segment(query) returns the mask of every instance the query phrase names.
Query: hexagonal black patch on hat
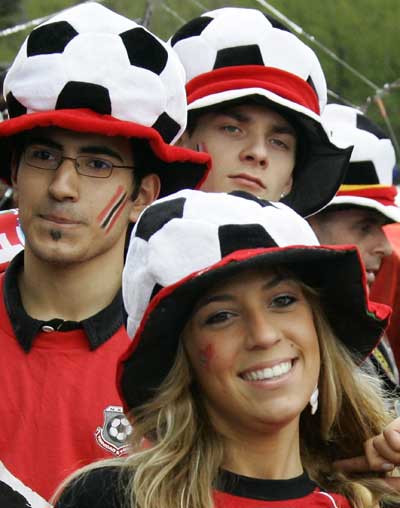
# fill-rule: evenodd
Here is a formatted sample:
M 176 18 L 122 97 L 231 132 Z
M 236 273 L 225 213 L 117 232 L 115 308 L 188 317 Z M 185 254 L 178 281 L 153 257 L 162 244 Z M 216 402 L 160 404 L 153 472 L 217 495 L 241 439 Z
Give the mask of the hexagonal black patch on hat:
M 144 29 L 140 27 L 126 31 L 120 35 L 127 52 L 131 65 L 147 69 L 159 75 L 166 66 L 168 58 L 168 52 L 157 39 Z
M 180 125 L 165 112 L 160 115 L 156 121 L 152 126 L 152 127 L 158 131 L 163 139 L 166 143 L 170 143 L 175 137 L 179 131 Z
M 187 198 L 177 198 L 154 204 L 146 209 L 137 225 L 136 236 L 147 241 L 151 238 L 151 236 L 161 230 L 170 220 L 183 217 L 184 206 Z
M 378 175 L 375 167 L 372 161 L 360 161 L 356 162 L 350 162 L 346 174 L 343 184 L 350 185 L 376 185 L 380 183 Z
M 171 39 L 171 45 L 174 46 L 178 42 L 187 38 L 195 36 L 199 36 L 202 32 L 213 20 L 213 18 L 205 16 L 201 16 L 190 21 L 180 28 Z
M 27 108 L 20 103 L 14 96 L 11 91 L 9 92 L 6 97 L 7 108 L 10 118 L 14 118 L 21 115 L 26 114 L 27 110 Z
M 384 139 L 388 138 L 388 137 L 382 129 L 368 118 L 362 114 L 357 114 L 356 120 L 356 124 L 357 128 L 371 133 L 375 135 L 378 139 Z
M 264 63 L 260 49 L 258 45 L 254 44 L 254 45 L 241 46 L 222 49 L 217 52 L 216 60 L 214 65 L 214 69 L 225 67 L 241 65 L 264 65 Z
M 58 97 L 55 109 L 67 109 L 88 108 L 101 114 L 111 114 L 111 101 L 108 90 L 104 87 L 100 85 L 90 83 L 71 81 L 64 86 Z
M 44 54 L 62 53 L 69 42 L 79 34 L 67 21 L 60 21 L 58 22 L 51 23 L 39 27 L 32 31 L 27 40 L 27 57 Z
M 221 253 L 221 257 L 224 257 L 237 250 L 261 248 L 276 247 L 277 244 L 262 226 L 258 224 L 227 224 L 219 227 L 218 233 Z

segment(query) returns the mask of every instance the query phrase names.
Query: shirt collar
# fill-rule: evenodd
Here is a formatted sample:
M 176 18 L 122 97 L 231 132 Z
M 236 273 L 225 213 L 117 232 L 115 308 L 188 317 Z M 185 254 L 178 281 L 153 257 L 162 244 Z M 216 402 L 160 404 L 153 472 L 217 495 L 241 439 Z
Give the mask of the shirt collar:
M 26 352 L 29 352 L 32 347 L 35 337 L 42 331 L 42 327 L 48 325 L 55 320 L 46 321 L 38 320 L 33 318 L 27 314 L 23 306 L 18 284 L 18 274 L 23 267 L 24 261 L 24 253 L 21 252 L 12 260 L 5 274 L 4 285 L 4 301 L 14 332 L 19 343 Z M 73 322 L 69 321 L 66 329 L 70 330 L 72 329 L 83 328 L 86 333 L 90 346 L 90 350 L 95 350 L 115 334 L 118 329 L 123 325 L 124 321 L 122 296 L 122 292 L 120 289 L 112 302 L 107 307 L 96 314 L 79 322 Z
M 243 476 L 226 470 L 221 470 L 218 475 L 216 489 L 235 496 L 260 500 L 265 501 L 278 501 L 287 500 L 305 497 L 313 492 L 317 486 L 308 476 L 306 472 L 295 478 L 280 480 L 260 479 Z

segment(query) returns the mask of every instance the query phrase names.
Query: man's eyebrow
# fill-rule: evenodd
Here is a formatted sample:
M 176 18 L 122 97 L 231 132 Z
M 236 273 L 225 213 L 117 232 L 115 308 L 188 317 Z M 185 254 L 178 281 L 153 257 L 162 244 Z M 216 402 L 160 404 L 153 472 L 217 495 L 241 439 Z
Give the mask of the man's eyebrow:
M 83 146 L 79 147 L 78 151 L 82 154 L 107 155 L 114 157 L 122 162 L 123 160 L 119 153 L 104 145 L 96 145 L 90 146 Z M 28 139 L 26 144 L 27 146 L 34 145 L 44 145 L 57 150 L 63 151 L 64 148 L 62 144 L 55 141 L 53 139 L 39 136 L 33 136 Z
M 231 118 L 239 122 L 247 123 L 251 121 L 251 116 L 247 115 L 247 114 L 240 111 L 232 110 L 220 110 L 222 111 L 216 112 L 216 116 L 226 116 Z M 283 123 L 275 122 L 272 128 L 272 132 L 279 134 L 288 134 L 296 137 L 296 131 L 291 125 L 287 123 Z
M 124 162 L 122 158 L 119 153 L 105 145 L 90 145 L 88 146 L 79 147 L 78 152 L 82 154 L 107 155 L 116 158 L 122 162 Z M 63 152 L 63 145 L 55 141 L 50 138 L 37 136 L 33 136 L 28 139 L 26 145 L 29 146 L 34 144 L 38 144 L 53 148 Z
M 103 145 L 94 145 L 92 146 L 88 146 L 80 147 L 79 149 L 79 153 L 86 154 L 107 155 L 118 159 L 122 162 L 123 162 L 123 158 L 121 157 L 119 153 L 108 147 Z
M 26 146 L 30 146 L 36 144 L 45 145 L 47 146 L 61 151 L 64 147 L 59 143 L 58 143 L 49 138 L 37 136 L 33 136 L 28 138 L 26 142 Z
M 287 134 L 296 137 L 296 132 L 294 128 L 289 125 L 286 125 L 276 124 L 272 129 L 274 133 L 281 134 Z
M 251 118 L 249 116 L 242 112 L 234 110 L 223 110 L 216 112 L 216 116 L 226 116 L 240 122 L 249 122 Z

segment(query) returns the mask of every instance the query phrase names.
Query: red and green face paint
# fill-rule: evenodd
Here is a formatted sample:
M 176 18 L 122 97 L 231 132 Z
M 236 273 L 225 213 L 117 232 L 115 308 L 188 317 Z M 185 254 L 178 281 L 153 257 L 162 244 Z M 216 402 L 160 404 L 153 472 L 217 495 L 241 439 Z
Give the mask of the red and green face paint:
M 97 217 L 97 221 L 99 222 L 101 228 L 104 229 L 106 234 L 110 231 L 118 219 L 126 205 L 128 200 L 128 194 L 124 187 L 120 185 L 117 189 L 115 193 Z
M 204 348 L 200 349 L 199 354 L 200 352 L 200 356 L 199 356 L 201 364 L 207 369 L 209 368 L 210 364 L 211 361 L 214 356 L 214 350 L 213 345 L 209 344 Z

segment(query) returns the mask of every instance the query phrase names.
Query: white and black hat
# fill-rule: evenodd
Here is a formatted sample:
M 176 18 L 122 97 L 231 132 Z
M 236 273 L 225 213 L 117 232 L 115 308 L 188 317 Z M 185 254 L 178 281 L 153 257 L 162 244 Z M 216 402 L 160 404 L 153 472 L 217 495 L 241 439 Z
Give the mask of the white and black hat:
M 4 84 L 4 92 L 10 119 L 0 123 L 2 171 L 9 171 L 5 159 L 9 142 L 6 138 L 36 127 L 56 126 L 70 130 L 143 139 L 148 145 L 148 167 L 160 175 L 162 186 L 161 194 L 167 194 L 186 187 L 197 187 L 205 176 L 208 156 L 170 145 L 179 138 L 186 126 L 187 110 L 184 71 L 176 55 L 169 46 L 143 27 L 128 19 L 111 11 L 99 4 L 87 2 L 60 13 L 33 30 L 23 44 L 7 74 Z M 2 173 L 2 177 L 9 178 L 9 174 Z
M 287 118 L 297 129 L 302 147 L 301 154 L 296 162 L 293 187 L 283 201 L 305 217 L 315 213 L 326 205 L 334 196 L 343 178 L 351 150 L 341 150 L 331 143 L 321 123 L 320 115 L 327 101 L 326 81 L 319 61 L 313 50 L 285 28 L 259 11 L 254 9 L 228 7 L 205 13 L 182 26 L 169 41 L 177 53 L 186 71 L 189 117 L 197 111 L 231 102 L 255 100 L 269 106 Z
M 395 151 L 392 142 L 382 129 L 357 109 L 339 104 L 328 104 L 322 116 L 326 129 L 330 132 L 332 141 L 339 146 L 345 147 L 353 144 L 353 150 L 345 178 L 337 194 L 329 204 L 329 208 L 336 207 L 354 206 L 370 208 L 376 210 L 387 218 L 389 222 L 400 222 L 400 209 L 395 202 L 397 191 L 396 187 L 393 183 L 393 174 L 396 163 Z
M 123 274 L 123 298 L 128 317 L 127 329 L 134 342 L 120 363 L 118 378 L 119 389 L 127 410 L 137 407 L 150 398 L 161 384 L 173 365 L 180 334 L 198 299 L 206 290 L 217 282 L 247 268 L 284 265 L 301 280 L 319 291 L 326 314 L 339 339 L 355 354 L 363 358 L 375 347 L 384 330 L 390 310 L 387 306 L 368 301 L 365 275 L 356 246 L 320 246 L 309 224 L 285 204 L 264 201 L 244 192 L 229 194 L 185 190 L 155 202 L 144 210 L 133 231 Z

